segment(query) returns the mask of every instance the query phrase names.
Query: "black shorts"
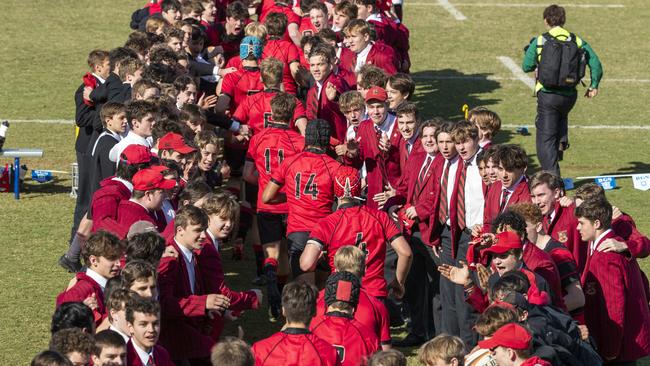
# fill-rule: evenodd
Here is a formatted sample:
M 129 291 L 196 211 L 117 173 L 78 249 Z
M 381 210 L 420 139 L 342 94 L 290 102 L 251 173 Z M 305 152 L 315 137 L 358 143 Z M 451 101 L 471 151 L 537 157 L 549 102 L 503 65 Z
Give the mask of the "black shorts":
M 310 236 L 310 232 L 302 231 L 304 232 L 293 232 L 286 236 L 289 241 L 289 246 L 288 251 L 290 256 L 295 256 L 299 257 L 304 250 L 307 242 Z
M 257 212 L 257 223 L 260 239 L 262 245 L 274 242 L 280 242 L 286 235 L 286 226 L 287 214 L 272 213 L 266 212 Z

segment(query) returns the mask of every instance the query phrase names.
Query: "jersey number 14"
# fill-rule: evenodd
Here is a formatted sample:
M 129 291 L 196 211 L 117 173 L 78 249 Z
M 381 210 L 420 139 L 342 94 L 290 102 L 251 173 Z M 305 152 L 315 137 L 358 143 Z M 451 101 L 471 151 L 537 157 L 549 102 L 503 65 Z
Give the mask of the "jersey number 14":
M 314 173 L 310 174 L 306 184 L 303 190 L 301 192 L 301 187 L 302 173 L 297 173 L 295 177 L 295 198 L 300 199 L 302 194 L 307 195 L 311 195 L 312 200 L 317 200 L 319 191 L 318 190 L 317 183 L 315 182 L 316 174 Z

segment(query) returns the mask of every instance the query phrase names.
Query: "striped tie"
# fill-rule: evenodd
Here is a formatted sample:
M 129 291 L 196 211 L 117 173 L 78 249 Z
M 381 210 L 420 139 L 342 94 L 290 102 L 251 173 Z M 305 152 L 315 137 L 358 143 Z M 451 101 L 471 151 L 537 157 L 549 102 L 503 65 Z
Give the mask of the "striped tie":
M 457 205 L 457 211 L 458 225 L 461 230 L 465 229 L 466 225 L 465 199 L 465 185 L 467 170 L 469 163 L 466 163 L 462 169 L 458 184 Z
M 502 213 L 506 207 L 507 202 L 510 195 L 510 191 L 506 190 L 508 189 L 503 189 L 502 194 L 501 202 L 500 203 L 499 212 Z
M 413 200 L 415 200 L 416 195 L 419 193 L 423 184 L 431 163 L 432 162 L 432 158 L 428 155 L 423 166 L 424 167 L 422 167 L 415 185 L 415 188 L 413 194 Z
M 448 214 L 448 207 L 447 188 L 448 182 L 449 170 L 451 163 L 449 160 L 446 162 L 446 166 L 442 176 L 440 196 L 439 209 L 438 214 L 438 218 L 441 224 L 445 224 L 447 220 Z

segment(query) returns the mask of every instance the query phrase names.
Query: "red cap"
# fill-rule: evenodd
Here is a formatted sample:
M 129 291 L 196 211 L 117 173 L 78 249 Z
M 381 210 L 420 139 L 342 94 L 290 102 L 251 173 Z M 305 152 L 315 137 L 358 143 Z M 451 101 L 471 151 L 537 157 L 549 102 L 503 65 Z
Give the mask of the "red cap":
M 158 150 L 173 150 L 178 152 L 182 154 L 187 154 L 196 151 L 196 149 L 186 144 L 183 137 L 178 134 L 170 132 L 160 138 L 158 145 Z
M 490 339 L 478 342 L 479 347 L 485 349 L 493 349 L 499 346 L 514 349 L 523 350 L 529 348 L 532 338 L 530 333 L 523 327 L 515 323 L 509 323 L 498 329 Z
M 158 189 L 163 189 L 167 190 L 172 189 L 176 186 L 176 180 L 165 179 L 160 172 L 154 169 L 142 169 L 136 173 L 133 177 L 132 181 L 134 190 L 143 191 Z
M 503 231 L 495 236 L 495 243 L 483 251 L 486 253 L 501 254 L 506 252 L 512 249 L 523 249 L 522 239 L 514 232 L 510 231 Z
M 145 146 L 137 144 L 131 144 L 124 149 L 121 154 L 120 159 L 131 165 L 151 162 L 152 156 L 151 152 L 149 148 Z
M 366 103 L 370 101 L 371 100 L 376 100 L 382 102 L 386 102 L 387 98 L 387 93 L 385 89 L 377 86 L 373 86 L 367 90 L 365 101 Z
M 337 197 L 342 198 L 346 197 L 348 198 L 359 197 L 361 193 L 361 181 L 357 170 L 348 166 L 343 166 L 335 172 L 334 181 L 334 192 Z

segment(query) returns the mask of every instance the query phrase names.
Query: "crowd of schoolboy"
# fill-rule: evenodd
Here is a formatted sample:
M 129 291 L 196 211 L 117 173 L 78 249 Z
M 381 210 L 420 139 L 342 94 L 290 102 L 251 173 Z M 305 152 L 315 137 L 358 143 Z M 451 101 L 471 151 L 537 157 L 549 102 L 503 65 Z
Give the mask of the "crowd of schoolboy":
M 560 177 L 544 170 L 528 177 L 528 154 L 518 145 L 493 143 L 502 123 L 496 113 L 481 107 L 470 110 L 466 120 L 451 122 L 439 117 L 423 121 L 412 99 L 415 85 L 409 74 L 409 31 L 401 21 L 401 4 L 361 0 L 336 2 L 264 0 L 260 3 L 215 0 L 152 1 L 132 15 L 132 32 L 124 46 L 108 51 L 94 50 L 88 56 L 89 69 L 75 95 L 78 132 L 76 144 L 80 181 L 69 250 L 58 262 L 76 275 L 56 299 L 50 349 L 37 355 L 31 365 L 406 365 L 406 357 L 391 347 L 420 347 L 419 360 L 426 365 L 572 365 L 631 364 L 650 353 L 650 323 L 648 282 L 636 260 L 650 255 L 650 240 L 636 229 L 633 218 L 609 204 L 601 187 L 591 183 L 579 187 L 570 199 Z M 268 311 L 269 321 L 286 320 L 283 330 L 250 346 L 242 340 L 220 336 L 225 323 L 254 308 Z M 266 302 L 260 290 L 236 291 L 227 286 L 221 257 L 226 244 L 236 260 L 242 258 L 244 242 L 251 243 L 258 271 L 253 283 L 266 287 Z M 405 324 L 409 335 L 391 343 L 390 326 Z

